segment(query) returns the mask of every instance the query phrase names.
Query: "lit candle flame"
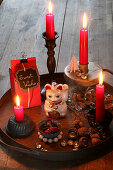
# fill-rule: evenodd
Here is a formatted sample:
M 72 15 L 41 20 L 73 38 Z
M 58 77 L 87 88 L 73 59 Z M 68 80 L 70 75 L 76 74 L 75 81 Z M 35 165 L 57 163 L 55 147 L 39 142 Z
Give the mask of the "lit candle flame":
M 103 75 L 101 71 L 99 79 L 99 84 L 102 85 L 103 83 Z
M 50 0 L 49 5 L 49 14 L 52 14 L 52 5 Z
M 18 94 L 16 98 L 16 103 L 19 108 L 20 105 L 20 100 Z
M 83 21 L 83 28 L 86 28 L 87 26 L 87 18 L 85 13 L 84 12 Z

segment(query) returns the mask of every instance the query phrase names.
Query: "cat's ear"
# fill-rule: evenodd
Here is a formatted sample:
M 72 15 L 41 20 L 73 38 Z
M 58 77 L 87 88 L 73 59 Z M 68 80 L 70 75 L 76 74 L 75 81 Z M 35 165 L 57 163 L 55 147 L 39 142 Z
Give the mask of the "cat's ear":
M 57 87 L 57 89 L 62 90 L 62 85 L 60 83 Z
M 44 88 L 47 90 L 51 90 L 51 85 L 50 84 L 46 84 Z

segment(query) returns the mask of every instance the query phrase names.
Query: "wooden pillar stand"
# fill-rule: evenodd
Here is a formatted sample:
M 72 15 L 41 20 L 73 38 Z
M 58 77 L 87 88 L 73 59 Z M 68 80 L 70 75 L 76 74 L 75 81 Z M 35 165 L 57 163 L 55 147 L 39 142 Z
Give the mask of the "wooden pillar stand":
M 66 81 L 70 83 L 71 82 L 72 84 L 76 84 L 82 86 L 87 86 L 85 87 L 96 85 L 99 81 L 99 74 L 102 70 L 102 68 L 98 65 L 93 62 L 89 62 L 88 67 L 88 75 L 87 79 L 82 79 L 82 78 L 77 76 L 76 73 L 73 72 L 71 73 L 68 71 L 67 70 L 68 65 L 65 69 L 64 72 L 64 74 Z
M 55 54 L 54 48 L 56 47 L 56 40 L 59 36 L 57 32 L 55 32 L 55 38 L 54 39 L 50 39 L 46 38 L 46 32 L 43 32 L 42 34 L 42 38 L 45 39 L 45 44 L 46 42 L 45 46 L 47 49 L 47 56 L 48 54 L 47 62 L 47 66 L 49 73 L 50 78 L 51 76 L 51 81 L 53 81 L 54 74 L 56 66 L 56 61 L 54 56 Z M 42 100 L 45 100 L 46 98 L 46 92 L 44 87 L 41 92 L 41 96 Z
M 57 32 L 55 32 L 55 38 L 54 39 L 50 39 L 46 38 L 46 32 L 42 33 L 43 40 L 44 38 L 46 43 L 45 46 L 46 47 L 48 51 L 47 52 L 48 57 L 47 60 L 47 67 L 50 75 L 53 75 L 55 70 L 56 65 L 56 61 L 54 55 L 55 54 L 54 49 L 56 46 L 56 39 L 59 37 Z

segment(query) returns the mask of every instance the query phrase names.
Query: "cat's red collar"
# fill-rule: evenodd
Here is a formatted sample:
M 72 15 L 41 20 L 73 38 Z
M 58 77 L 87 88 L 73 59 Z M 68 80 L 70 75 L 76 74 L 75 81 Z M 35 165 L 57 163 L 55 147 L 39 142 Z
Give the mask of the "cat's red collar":
M 53 101 L 52 102 L 48 102 L 52 105 L 57 105 L 61 103 L 62 101 L 57 102 Z

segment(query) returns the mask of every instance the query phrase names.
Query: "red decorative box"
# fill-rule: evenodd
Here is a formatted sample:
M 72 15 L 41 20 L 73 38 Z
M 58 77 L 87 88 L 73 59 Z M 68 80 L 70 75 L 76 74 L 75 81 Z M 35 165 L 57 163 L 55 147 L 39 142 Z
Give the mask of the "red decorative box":
M 26 108 L 37 106 L 41 105 L 41 101 L 40 84 L 40 79 L 38 70 L 36 64 L 36 57 L 32 57 L 34 58 L 21 59 L 15 60 L 11 60 L 11 68 L 9 68 L 10 79 L 11 89 L 12 94 L 14 102 L 15 102 L 15 96 L 18 95 L 19 95 L 20 99 L 20 102 L 23 107 Z

